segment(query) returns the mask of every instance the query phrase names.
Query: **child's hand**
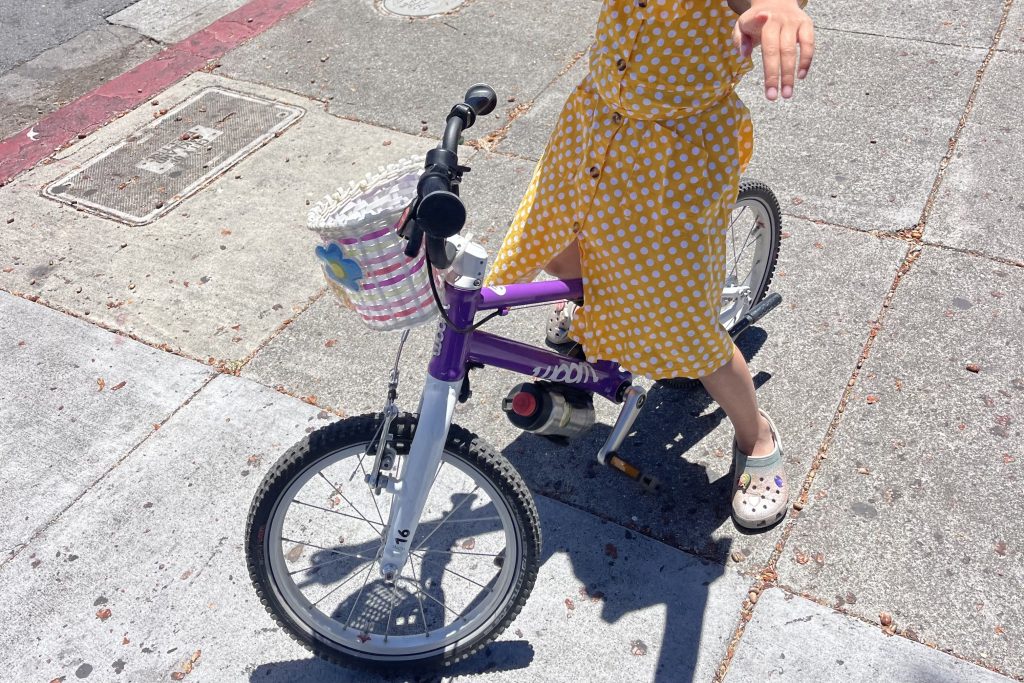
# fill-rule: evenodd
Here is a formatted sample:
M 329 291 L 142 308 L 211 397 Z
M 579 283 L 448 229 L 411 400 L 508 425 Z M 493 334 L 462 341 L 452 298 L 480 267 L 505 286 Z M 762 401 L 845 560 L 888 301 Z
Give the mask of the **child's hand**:
M 800 79 L 805 78 L 811 65 L 814 51 L 814 30 L 812 21 L 799 6 L 796 0 L 752 0 L 750 9 L 742 13 L 736 22 L 733 34 L 734 44 L 745 60 L 757 45 L 761 45 L 764 65 L 765 81 L 765 94 L 768 100 L 775 101 L 779 94 L 779 76 L 781 71 L 781 94 L 784 99 L 793 96 L 794 74 Z M 799 65 L 797 65 L 797 48 L 799 44 Z

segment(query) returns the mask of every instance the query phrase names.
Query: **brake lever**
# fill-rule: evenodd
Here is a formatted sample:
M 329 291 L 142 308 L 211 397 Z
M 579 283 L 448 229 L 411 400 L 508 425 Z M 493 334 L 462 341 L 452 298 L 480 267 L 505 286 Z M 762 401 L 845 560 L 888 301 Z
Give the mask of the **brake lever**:
M 405 255 L 409 258 L 415 258 L 419 253 L 423 239 L 423 230 L 419 227 L 414 218 L 419 199 L 416 198 L 407 206 L 399 220 L 398 228 L 396 232 L 400 238 L 407 240 L 407 244 L 404 249 Z
M 398 222 L 397 234 L 402 238 L 409 239 L 408 225 L 413 222 L 418 203 L 418 196 L 405 208 Z

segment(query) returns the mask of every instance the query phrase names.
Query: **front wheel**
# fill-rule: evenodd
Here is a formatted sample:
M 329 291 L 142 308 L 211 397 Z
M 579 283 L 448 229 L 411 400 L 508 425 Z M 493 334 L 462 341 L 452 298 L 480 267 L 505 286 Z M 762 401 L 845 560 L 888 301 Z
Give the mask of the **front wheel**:
M 738 197 L 731 215 L 726 235 L 726 279 L 723 291 L 719 320 L 725 329 L 730 331 L 748 313 L 751 308 L 765 297 L 773 276 L 778 257 L 782 235 L 781 224 L 781 212 L 777 198 L 766 184 L 757 180 L 743 179 L 740 183 Z
M 452 425 L 418 528 L 410 544 L 410 559 L 395 581 L 384 581 L 378 566 L 392 494 L 375 495 L 364 479 L 375 457 L 367 453 L 383 420 L 380 415 L 364 415 L 339 421 L 313 432 L 282 456 L 263 480 L 252 504 L 246 530 L 246 552 L 250 576 L 267 610 L 284 629 L 317 655 L 340 664 L 366 668 L 409 669 L 451 664 L 473 653 L 497 637 L 519 613 L 534 585 L 539 565 L 541 542 L 537 510 L 526 486 L 507 460 L 465 429 Z M 401 415 L 390 426 L 396 459 L 388 474 L 401 473 L 416 427 L 416 416 Z

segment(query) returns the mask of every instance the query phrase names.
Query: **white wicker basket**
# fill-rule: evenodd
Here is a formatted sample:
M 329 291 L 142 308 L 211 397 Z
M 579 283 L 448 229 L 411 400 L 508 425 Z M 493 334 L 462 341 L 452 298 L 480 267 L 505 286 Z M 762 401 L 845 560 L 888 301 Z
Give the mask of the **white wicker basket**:
M 423 159 L 405 159 L 338 190 L 317 203 L 308 213 L 308 227 L 320 235 L 324 244 L 315 248 L 326 280 L 334 293 L 359 315 L 362 322 L 372 329 L 382 331 L 407 328 L 433 319 L 437 314 L 428 279 L 430 270 L 423 255 L 410 259 L 404 255 L 405 242 L 396 233 L 404 212 L 415 198 L 417 181 L 423 170 Z

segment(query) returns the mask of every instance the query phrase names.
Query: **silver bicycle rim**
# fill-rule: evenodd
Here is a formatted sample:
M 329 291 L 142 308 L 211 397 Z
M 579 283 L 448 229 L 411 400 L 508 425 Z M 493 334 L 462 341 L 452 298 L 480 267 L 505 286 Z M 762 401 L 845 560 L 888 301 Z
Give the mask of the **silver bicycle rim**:
M 772 219 L 768 207 L 760 200 L 753 196 L 739 199 L 732 212 L 726 236 L 727 251 L 726 260 L 726 277 L 720 312 L 720 322 L 727 331 L 740 321 L 755 303 L 763 285 L 770 262 L 772 243 Z
M 274 506 L 265 543 L 275 589 L 294 621 L 310 634 L 333 642 L 357 656 L 390 661 L 412 660 L 445 652 L 488 631 L 497 623 L 514 587 L 515 569 L 521 560 L 512 511 L 484 475 L 464 461 L 445 451 L 414 540 L 410 560 L 391 587 L 379 575 L 377 559 L 391 496 L 386 493 L 376 497 L 363 480 L 365 444 L 357 444 L 324 456 L 295 479 Z

